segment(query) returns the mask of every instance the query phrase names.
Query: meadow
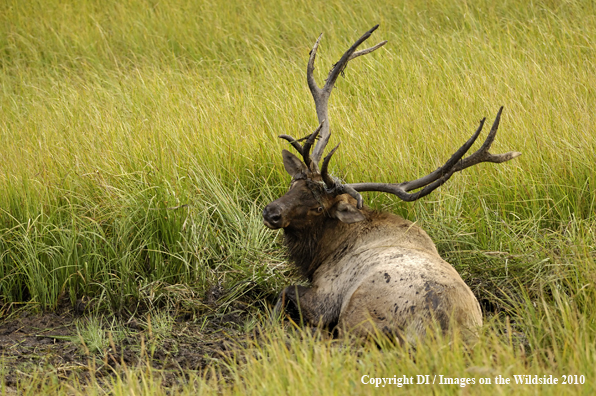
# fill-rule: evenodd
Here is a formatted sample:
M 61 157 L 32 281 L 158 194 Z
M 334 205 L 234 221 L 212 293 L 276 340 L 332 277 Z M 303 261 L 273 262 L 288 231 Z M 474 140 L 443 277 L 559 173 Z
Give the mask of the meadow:
M 277 1 L 137 0 L 27 1 L 8 0 L 0 4 L 0 317 L 5 325 L 25 316 L 73 311 L 73 333 L 53 341 L 75 343 L 85 362 L 65 369 L 11 359 L 8 346 L 0 351 L 0 375 L 17 379 L 0 382 L 0 392 L 91 394 L 372 394 L 380 391 L 360 378 L 426 375 L 476 379 L 473 385 L 408 385 L 390 388 L 416 394 L 507 394 L 593 394 L 596 390 L 596 176 L 596 4 L 591 1 L 456 1 L 438 0 L 347 2 Z M 387 194 L 365 193 L 365 204 L 402 215 L 424 228 L 481 302 L 485 321 L 478 344 L 468 349 L 460 341 L 431 338 L 414 346 L 358 344 L 285 323 L 270 323 L 269 312 L 281 288 L 301 280 L 285 257 L 280 234 L 262 226 L 262 207 L 285 192 L 289 182 L 281 161 L 281 149 L 289 147 L 278 135 L 306 136 L 319 125 L 305 77 L 308 54 L 319 34 L 323 33 L 314 76 L 320 81 L 353 41 L 378 22 L 380 27 L 366 44 L 389 40 L 383 48 L 352 61 L 336 85 L 330 101 L 331 144 L 342 143 L 331 165 L 333 174 L 349 182 L 397 182 L 414 179 L 439 167 L 475 130 L 481 117 L 491 124 L 500 106 L 505 106 L 493 152 L 520 151 L 521 157 L 503 164 L 482 164 L 455 175 L 449 182 L 422 200 L 409 204 Z M 152 363 L 154 349 L 175 351 L 201 345 L 202 339 L 235 341 L 237 346 L 209 355 L 197 369 L 155 367 Z M 122 339 L 134 339 L 139 364 L 108 365 L 108 350 L 123 352 Z M 559 385 L 494 384 L 497 375 L 514 379 L 514 374 L 559 377 Z M 561 385 L 563 375 L 585 376 L 585 384 Z M 181 328 L 193 328 L 192 341 L 181 346 Z M 95 376 L 101 362 L 110 375 Z M 480 378 L 492 378 L 492 385 L 479 385 Z

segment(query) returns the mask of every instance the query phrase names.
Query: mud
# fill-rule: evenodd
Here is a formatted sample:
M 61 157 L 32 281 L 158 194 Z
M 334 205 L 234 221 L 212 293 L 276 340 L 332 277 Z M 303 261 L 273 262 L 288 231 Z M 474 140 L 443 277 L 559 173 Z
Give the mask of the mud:
M 106 330 L 106 337 L 111 338 L 103 350 L 89 351 L 82 341 L 77 325 L 83 323 L 89 317 L 68 304 L 61 304 L 57 311 L 37 314 L 24 310 L 0 320 L 0 379 L 8 389 L 15 389 L 20 381 L 25 380 L 35 373 L 54 373 L 60 379 L 71 381 L 75 377 L 81 383 L 93 376 L 97 379 L 119 373 L 124 369 L 148 364 L 163 373 L 162 384 L 166 386 L 186 381 L 190 376 L 209 372 L 208 368 L 214 365 L 226 369 L 220 363 L 239 351 L 243 340 L 251 338 L 241 327 L 246 319 L 241 310 L 228 315 L 212 316 L 202 320 L 198 318 L 173 317 L 171 331 L 158 333 L 148 325 L 144 315 L 126 318 L 103 317 L 102 322 L 110 324 L 119 336 L 112 337 L 112 333 Z

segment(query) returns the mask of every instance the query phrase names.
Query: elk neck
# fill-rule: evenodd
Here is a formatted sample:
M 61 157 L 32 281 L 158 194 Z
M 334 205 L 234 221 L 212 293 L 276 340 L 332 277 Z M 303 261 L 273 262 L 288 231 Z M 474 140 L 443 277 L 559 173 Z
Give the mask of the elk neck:
M 329 259 L 337 262 L 357 241 L 359 237 L 370 225 L 377 212 L 364 207 L 362 210 L 366 216 L 366 220 L 351 224 L 346 224 L 334 218 L 324 217 L 309 227 L 300 229 L 289 227 L 284 229 L 284 243 L 288 251 L 290 260 L 310 282 L 314 273 L 323 263 Z

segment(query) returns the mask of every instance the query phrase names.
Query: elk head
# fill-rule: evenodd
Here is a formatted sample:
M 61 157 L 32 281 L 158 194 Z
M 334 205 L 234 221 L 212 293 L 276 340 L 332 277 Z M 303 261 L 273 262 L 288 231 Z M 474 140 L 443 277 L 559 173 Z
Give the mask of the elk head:
M 495 138 L 503 108 L 500 108 L 487 138 L 479 149 L 468 157 L 463 158 L 478 137 L 484 125 L 485 117 L 481 120 L 476 132 L 457 150 L 445 164 L 427 175 L 415 180 L 398 183 L 366 183 L 344 184 L 329 176 L 327 172 L 329 161 L 339 145 L 328 153 L 319 170 L 319 163 L 330 136 L 328 116 L 328 101 L 337 78 L 345 69 L 349 61 L 359 56 L 367 54 L 383 46 L 388 41 L 383 41 L 373 47 L 358 51 L 355 51 L 380 26 L 376 25 L 356 41 L 344 54 L 331 70 L 323 88 L 319 88 L 313 77 L 314 65 L 317 50 L 322 34 L 318 38 L 311 52 L 307 67 L 307 81 L 315 103 L 317 115 L 320 125 L 312 134 L 298 140 L 288 135 L 278 136 L 289 142 L 303 158 L 301 159 L 284 149 L 282 153 L 285 170 L 293 177 L 289 191 L 282 197 L 268 204 L 263 211 L 264 224 L 268 227 L 274 229 L 282 228 L 300 230 L 312 228 L 314 224 L 324 219 L 333 218 L 348 224 L 364 220 L 363 200 L 359 192 L 372 191 L 391 193 L 405 201 L 414 201 L 427 195 L 446 182 L 454 173 L 482 162 L 502 163 L 522 154 L 518 152 L 510 152 L 502 154 L 492 154 L 488 151 Z M 311 156 L 310 150 L 318 137 L 318 142 L 314 148 Z M 306 141 L 302 146 L 300 141 Z
M 286 170 L 293 178 L 288 192 L 282 197 L 272 202 L 264 208 L 263 216 L 265 225 L 273 229 L 282 228 L 305 229 L 312 228 L 313 224 L 325 218 L 333 218 L 348 224 L 364 220 L 366 216 L 359 210 L 362 206 L 362 198 L 358 193 L 349 187 L 336 182 L 327 174 L 327 169 L 330 158 L 337 148 L 333 149 L 324 160 L 321 172 L 313 172 L 311 167 L 314 163 L 310 161 L 309 154 L 310 146 L 321 129 L 322 123 L 315 132 L 309 136 L 306 143 L 299 151 L 303 154 L 304 162 L 287 150 L 282 150 L 283 162 Z

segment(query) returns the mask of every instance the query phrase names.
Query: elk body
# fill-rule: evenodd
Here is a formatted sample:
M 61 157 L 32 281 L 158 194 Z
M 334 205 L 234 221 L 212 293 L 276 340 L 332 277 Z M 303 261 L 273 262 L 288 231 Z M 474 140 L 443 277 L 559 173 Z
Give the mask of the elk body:
M 386 43 L 382 42 L 368 49 L 355 51 L 376 29 L 378 25 L 363 35 L 342 57 L 330 72 L 323 89 L 318 87 L 313 77 L 314 63 L 320 37 L 312 49 L 307 68 L 307 81 L 314 99 L 320 125 L 312 134 L 299 141 L 287 135 L 279 136 L 292 144 L 302 159 L 283 149 L 283 165 L 292 178 L 289 191 L 282 197 L 268 204 L 263 211 L 264 224 L 271 229 L 282 228 L 290 259 L 311 283 L 309 287 L 298 285 L 288 286 L 280 293 L 275 312 L 297 310 L 302 319 L 312 326 L 325 326 L 362 335 L 380 332 L 411 342 L 418 337 L 424 336 L 429 326 L 438 325 L 446 334 L 457 329 L 465 339 L 474 338 L 477 328 L 482 325 L 482 313 L 477 299 L 452 266 L 440 257 L 432 240 L 419 226 L 394 214 L 375 211 L 364 206 L 359 192 L 374 191 L 391 193 L 406 201 L 414 201 L 428 194 L 448 180 L 453 173 L 482 162 L 505 162 L 521 154 L 516 152 L 494 155 L 488 151 L 496 135 L 502 110 L 500 109 L 486 140 L 477 152 L 463 158 L 482 130 L 484 118 L 474 134 L 442 167 L 419 179 L 395 184 L 373 183 L 342 184 L 328 174 L 327 167 L 336 147 L 321 161 L 322 154 L 330 136 L 327 103 L 336 79 L 350 60 L 373 51 Z M 311 154 L 311 147 L 318 141 Z

